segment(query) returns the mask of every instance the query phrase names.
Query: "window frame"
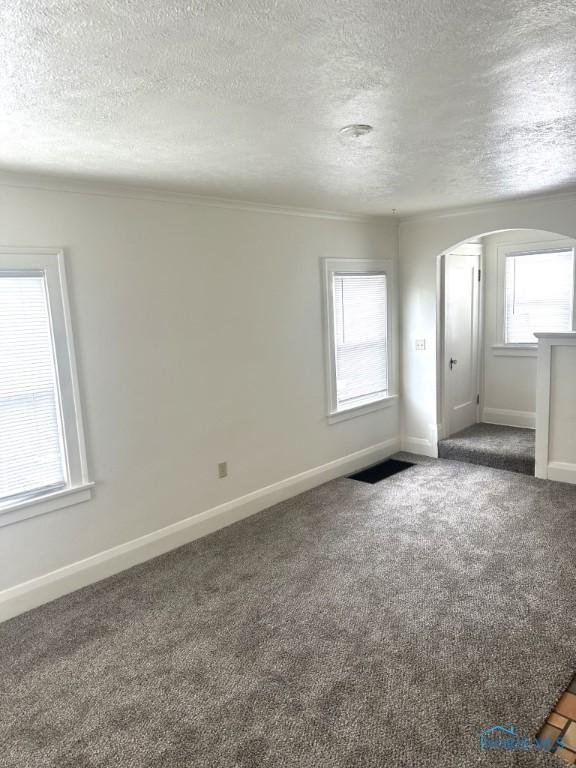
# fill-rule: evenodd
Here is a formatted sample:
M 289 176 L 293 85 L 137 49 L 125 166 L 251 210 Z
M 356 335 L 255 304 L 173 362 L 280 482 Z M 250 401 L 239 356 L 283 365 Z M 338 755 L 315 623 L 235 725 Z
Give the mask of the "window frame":
M 392 260 L 324 258 L 322 262 L 322 269 L 324 300 L 324 325 L 326 384 L 327 418 L 330 424 L 364 415 L 391 406 L 399 398 L 395 393 L 395 376 L 394 355 L 395 333 L 394 319 L 395 315 L 394 301 L 395 293 L 395 279 Z M 333 276 L 335 274 L 362 274 L 377 273 L 386 275 L 387 303 L 387 358 L 388 390 L 387 395 L 372 402 L 347 408 L 338 408 L 336 376 L 336 360 L 334 323 Z
M 68 481 L 65 487 L 55 491 L 33 495 L 0 506 L 0 527 L 88 500 L 92 494 L 93 483 L 89 479 L 81 405 L 66 279 L 65 256 L 63 249 L 42 248 L 0 247 L 0 271 L 17 273 L 40 272 L 44 274 L 53 344 L 63 436 L 64 454 Z
M 552 240 L 503 243 L 497 247 L 497 267 L 498 271 L 497 282 L 497 343 L 491 346 L 494 356 L 537 357 L 538 342 L 514 343 L 506 342 L 506 257 L 516 255 L 526 255 L 550 252 L 572 250 L 574 262 L 573 277 L 573 306 L 572 327 L 576 329 L 576 240 L 568 238 L 559 238 Z

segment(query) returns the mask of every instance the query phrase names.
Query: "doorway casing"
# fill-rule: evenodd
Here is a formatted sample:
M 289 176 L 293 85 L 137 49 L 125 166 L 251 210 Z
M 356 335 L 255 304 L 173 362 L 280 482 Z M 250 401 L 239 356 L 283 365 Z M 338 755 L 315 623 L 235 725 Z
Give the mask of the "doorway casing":
M 476 237 L 473 241 L 462 243 L 440 255 L 438 259 L 438 309 L 437 328 L 439 417 L 438 424 L 438 440 L 479 421 L 483 397 L 482 385 L 483 377 L 483 340 L 484 294 L 481 277 L 483 269 L 483 249 L 480 240 Z M 459 359 L 451 367 L 450 362 L 454 353 L 454 330 L 451 326 L 451 317 L 454 313 L 454 296 L 449 297 L 450 269 L 456 266 L 458 258 L 462 258 L 464 286 L 470 295 L 462 296 L 461 314 L 468 326 L 462 328 L 461 350 L 467 336 L 471 340 L 468 360 L 459 352 Z M 466 389 L 471 389 L 468 396 L 475 403 L 461 402 L 461 416 L 454 413 L 454 388 L 451 374 L 460 376 L 464 375 L 471 380 Z M 448 308 L 448 298 L 453 300 Z M 466 366 L 465 372 L 461 366 Z

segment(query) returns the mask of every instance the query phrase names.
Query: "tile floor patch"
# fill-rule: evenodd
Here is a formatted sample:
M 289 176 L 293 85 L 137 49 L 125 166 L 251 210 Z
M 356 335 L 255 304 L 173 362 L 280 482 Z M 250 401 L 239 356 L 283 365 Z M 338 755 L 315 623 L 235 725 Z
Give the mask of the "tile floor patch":
M 566 726 L 569 721 L 565 717 L 557 714 L 553 711 L 549 716 L 547 720 L 549 724 L 562 730 Z
M 552 751 L 555 756 L 568 765 L 576 765 L 576 675 L 565 692 L 555 706 L 538 734 L 538 739 L 560 737 L 562 746 L 555 747 Z
M 555 711 L 571 720 L 576 721 L 576 695 L 569 692 L 565 692 L 555 707 Z
M 540 731 L 538 735 L 539 740 L 543 743 L 547 742 L 551 745 L 556 745 L 558 737 L 561 735 L 561 730 L 552 726 L 548 724 L 545 724 Z
M 570 749 L 576 752 L 576 722 L 571 722 L 567 728 L 562 738 L 563 744 Z
M 576 754 L 566 749 L 561 748 L 556 751 L 555 755 L 566 763 L 573 766 L 576 762 Z

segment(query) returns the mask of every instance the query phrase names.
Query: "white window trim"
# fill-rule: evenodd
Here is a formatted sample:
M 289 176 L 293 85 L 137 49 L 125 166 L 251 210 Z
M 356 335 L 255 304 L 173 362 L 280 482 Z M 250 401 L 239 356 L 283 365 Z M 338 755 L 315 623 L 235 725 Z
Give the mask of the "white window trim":
M 55 354 L 63 427 L 68 484 L 65 488 L 17 501 L 12 504 L 0 506 L 0 527 L 91 499 L 93 483 L 89 479 L 86 456 L 85 442 L 71 321 L 67 290 L 64 250 L 60 249 L 40 248 L 20 248 L 0 247 L 0 270 L 41 270 L 45 275 Z
M 553 240 L 503 243 L 497 247 L 497 342 L 491 346 L 493 356 L 518 357 L 537 357 L 538 343 L 505 343 L 505 334 L 506 258 L 508 254 L 521 253 L 526 253 L 576 248 L 576 240 L 568 238 L 558 238 Z M 574 274 L 575 283 L 574 288 L 574 294 L 575 298 L 573 310 L 574 314 L 573 321 L 573 328 L 576 328 L 576 268 Z
M 537 357 L 537 344 L 527 344 L 507 343 L 490 345 L 494 356 L 507 357 Z
M 327 417 L 329 425 L 368 414 L 392 406 L 399 399 L 396 393 L 395 362 L 395 278 L 392 260 L 324 258 L 321 263 L 324 295 L 324 306 L 323 317 L 324 323 Z M 333 273 L 345 273 L 356 274 L 364 272 L 372 272 L 385 273 L 387 280 L 387 342 L 388 364 L 388 394 L 380 399 L 366 404 L 338 410 L 337 403 L 336 376 L 332 279 Z

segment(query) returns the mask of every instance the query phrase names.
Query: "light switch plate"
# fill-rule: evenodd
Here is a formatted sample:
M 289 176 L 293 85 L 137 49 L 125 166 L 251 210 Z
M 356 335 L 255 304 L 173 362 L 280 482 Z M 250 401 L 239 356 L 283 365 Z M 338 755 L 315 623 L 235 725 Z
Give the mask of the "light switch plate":
M 426 349 L 426 340 L 424 339 L 416 339 L 416 344 L 415 344 L 417 352 L 418 351 L 422 351 Z

